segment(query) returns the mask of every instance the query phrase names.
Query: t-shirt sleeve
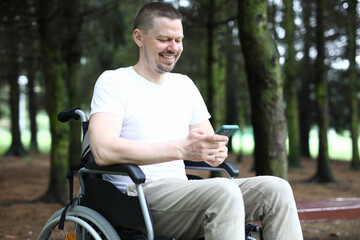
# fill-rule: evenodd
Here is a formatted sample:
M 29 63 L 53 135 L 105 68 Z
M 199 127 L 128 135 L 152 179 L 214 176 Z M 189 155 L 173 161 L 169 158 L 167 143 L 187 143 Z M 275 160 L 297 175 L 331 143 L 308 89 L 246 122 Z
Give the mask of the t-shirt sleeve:
M 121 82 L 119 78 L 118 79 L 113 71 L 105 71 L 98 79 L 95 84 L 94 91 L 91 103 L 91 109 L 90 116 L 95 113 L 102 112 L 110 113 L 120 117 L 123 116 L 124 111 L 125 107 L 125 99 L 124 90 L 121 86 Z
M 192 116 L 190 121 L 190 125 L 194 125 L 203 122 L 207 120 L 211 117 L 210 113 L 209 113 L 206 105 L 200 92 L 196 86 L 190 78 L 190 85 L 191 83 L 190 90 L 192 91 L 190 91 L 192 99 Z

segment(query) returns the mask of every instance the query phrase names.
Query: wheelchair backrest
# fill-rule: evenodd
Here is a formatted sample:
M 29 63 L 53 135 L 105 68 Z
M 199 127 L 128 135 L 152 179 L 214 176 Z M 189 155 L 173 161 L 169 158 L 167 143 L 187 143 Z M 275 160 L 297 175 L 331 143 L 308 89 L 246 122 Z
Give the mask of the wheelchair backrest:
M 102 180 L 102 175 L 97 173 L 86 173 L 81 176 L 85 184 L 85 191 L 80 195 L 79 202 L 80 205 L 89 207 L 97 211 L 101 214 L 114 226 L 129 227 L 140 227 L 141 230 L 146 226 L 142 216 L 142 212 L 138 197 L 128 196 L 117 189 L 112 183 Z M 62 122 L 66 122 L 72 119 L 78 120 L 81 117 L 83 134 L 81 159 L 80 163 L 71 167 L 68 173 L 68 179 L 72 178 L 73 174 L 81 168 L 85 167 L 87 163 L 96 162 L 90 148 L 88 129 L 89 123 L 89 119 L 83 111 L 76 107 L 62 112 L 58 114 L 58 120 Z M 72 203 L 72 191 L 70 191 L 71 199 Z

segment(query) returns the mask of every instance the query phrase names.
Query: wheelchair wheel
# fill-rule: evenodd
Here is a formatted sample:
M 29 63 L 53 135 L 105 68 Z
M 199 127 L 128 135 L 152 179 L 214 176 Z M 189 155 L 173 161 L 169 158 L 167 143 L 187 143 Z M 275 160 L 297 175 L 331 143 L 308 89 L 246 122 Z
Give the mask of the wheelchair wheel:
M 48 220 L 40 234 L 38 240 L 58 239 L 71 240 L 99 240 L 103 239 L 112 240 L 120 240 L 119 236 L 109 222 L 101 215 L 95 211 L 86 207 L 78 206 L 69 208 L 66 215 L 64 228 L 62 231 L 58 228 L 62 210 L 60 210 L 57 212 Z

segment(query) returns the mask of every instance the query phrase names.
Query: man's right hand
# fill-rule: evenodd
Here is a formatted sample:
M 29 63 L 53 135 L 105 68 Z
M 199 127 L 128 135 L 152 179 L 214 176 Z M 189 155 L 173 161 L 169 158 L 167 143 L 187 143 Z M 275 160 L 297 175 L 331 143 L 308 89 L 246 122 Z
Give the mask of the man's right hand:
M 182 159 L 196 161 L 205 161 L 210 165 L 215 167 L 219 165 L 226 159 L 227 155 L 227 149 L 226 145 L 229 139 L 225 136 L 205 133 L 207 132 L 200 128 L 194 128 L 190 130 L 188 135 L 180 144 L 180 150 L 182 157 Z

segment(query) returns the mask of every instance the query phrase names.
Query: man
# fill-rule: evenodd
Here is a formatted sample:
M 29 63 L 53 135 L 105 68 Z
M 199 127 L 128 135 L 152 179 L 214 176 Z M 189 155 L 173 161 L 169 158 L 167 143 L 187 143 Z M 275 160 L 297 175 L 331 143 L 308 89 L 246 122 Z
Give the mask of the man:
M 91 106 L 91 115 L 89 129 L 90 145 L 96 161 L 100 165 L 108 165 L 120 163 L 131 163 L 139 165 L 146 175 L 147 180 L 143 187 L 154 223 L 154 234 L 161 237 L 174 237 L 178 239 L 196 239 L 202 237 L 206 239 L 220 239 L 231 240 L 244 238 L 245 221 L 262 221 L 264 239 L 302 239 L 302 233 L 291 188 L 287 182 L 279 178 L 267 176 L 232 180 L 226 179 L 186 180 L 183 159 L 195 161 L 204 161 L 213 166 L 221 164 L 227 157 L 227 136 L 215 135 L 209 120 L 210 116 L 199 92 L 191 80 L 184 75 L 171 73 L 183 50 L 183 32 L 180 13 L 170 5 L 156 2 L 147 4 L 138 11 L 134 21 L 133 38 L 139 49 L 139 61 L 133 66 L 105 72 L 97 80 Z M 105 175 L 104 179 L 110 181 L 122 191 L 130 195 L 136 194 L 130 179 L 125 176 Z

